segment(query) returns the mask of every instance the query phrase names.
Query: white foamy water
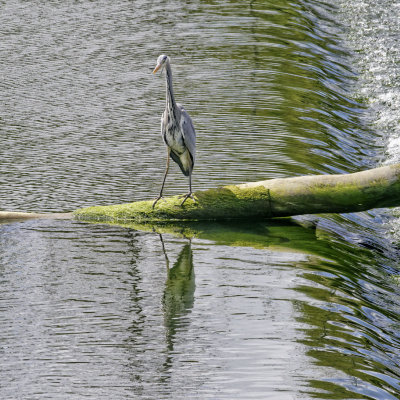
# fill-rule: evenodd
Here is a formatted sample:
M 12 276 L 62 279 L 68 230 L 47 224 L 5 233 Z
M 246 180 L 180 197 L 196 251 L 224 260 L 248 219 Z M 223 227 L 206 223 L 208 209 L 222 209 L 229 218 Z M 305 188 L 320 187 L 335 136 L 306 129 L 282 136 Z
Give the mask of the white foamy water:
M 400 29 L 399 19 L 400 15 L 400 2 L 391 0 L 383 0 L 378 2 L 373 0 L 359 0 L 355 1 L 339 1 L 339 6 L 345 26 L 349 27 L 345 37 L 350 47 L 355 53 L 356 66 L 360 74 L 359 86 L 356 93 L 369 108 L 367 114 L 367 123 L 376 134 L 377 144 L 382 147 L 382 151 L 378 158 L 382 164 L 391 164 L 400 162 L 400 128 L 399 121 L 400 99 L 400 55 L 399 51 Z
M 400 2 L 393 0 L 384 0 L 380 1 L 370 0 L 344 1 L 340 0 L 338 3 L 344 25 L 349 27 L 345 35 L 348 45 L 355 53 L 355 64 L 360 75 L 356 95 L 368 106 L 365 122 L 376 135 L 376 147 L 381 149 L 376 156 L 377 165 L 388 165 L 400 162 L 400 126 L 399 122 L 400 100 L 400 54 L 399 50 L 400 32 Z M 384 223 L 384 227 L 388 234 L 388 239 L 396 244 L 400 242 L 400 220 L 396 217 L 400 216 L 400 207 L 394 209 L 391 213 L 395 218 L 390 218 Z

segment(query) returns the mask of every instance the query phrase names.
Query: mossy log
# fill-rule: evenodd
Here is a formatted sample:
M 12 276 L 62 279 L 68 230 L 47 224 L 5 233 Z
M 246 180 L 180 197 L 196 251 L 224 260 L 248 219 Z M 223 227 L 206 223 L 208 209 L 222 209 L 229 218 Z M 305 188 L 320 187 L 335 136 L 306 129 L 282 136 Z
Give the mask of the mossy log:
M 179 206 L 182 200 L 177 196 L 169 197 L 159 201 L 153 210 L 153 200 L 108 206 L 99 206 L 84 208 L 73 212 L 76 218 L 83 220 L 120 221 L 212 220 L 262 218 L 284 217 L 305 214 L 336 213 L 344 213 L 362 211 L 376 208 L 400 206 L 400 164 L 396 164 L 351 174 L 300 176 L 302 177 L 272 179 L 264 181 L 227 186 L 195 192 L 196 202 L 189 198 L 183 206 Z

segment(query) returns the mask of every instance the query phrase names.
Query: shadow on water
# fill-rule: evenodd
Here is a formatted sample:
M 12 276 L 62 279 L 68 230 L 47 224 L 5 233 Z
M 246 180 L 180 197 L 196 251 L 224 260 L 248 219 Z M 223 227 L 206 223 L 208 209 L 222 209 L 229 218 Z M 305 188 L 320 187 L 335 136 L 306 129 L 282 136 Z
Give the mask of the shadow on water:
M 316 226 L 312 221 L 304 222 L 298 222 L 289 218 L 284 218 L 266 221 L 223 221 L 219 222 L 215 221 L 193 221 L 184 222 L 180 221 L 147 223 L 112 223 L 111 225 L 147 232 L 155 232 L 159 234 L 171 234 L 175 236 L 186 238 L 196 238 L 211 241 L 218 245 L 237 246 L 245 246 L 263 249 L 267 248 L 278 250 L 314 254 L 325 256 L 329 251 L 326 245 L 329 241 L 316 241 L 318 234 Z M 94 224 L 100 224 L 96 222 L 91 222 Z

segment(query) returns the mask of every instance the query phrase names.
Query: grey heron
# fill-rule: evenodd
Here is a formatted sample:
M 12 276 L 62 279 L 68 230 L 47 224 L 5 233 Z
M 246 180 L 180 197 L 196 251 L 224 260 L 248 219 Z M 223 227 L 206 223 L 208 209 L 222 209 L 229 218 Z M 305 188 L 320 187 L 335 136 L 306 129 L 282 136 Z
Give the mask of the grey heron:
M 165 70 L 166 87 L 166 107 L 161 118 L 161 133 L 167 148 L 167 159 L 165 172 L 160 193 L 153 204 L 153 209 L 162 196 L 164 187 L 169 168 L 169 162 L 170 158 L 178 164 L 183 174 L 189 177 L 189 193 L 183 196 L 182 206 L 189 197 L 196 201 L 192 192 L 192 181 L 191 183 L 192 172 L 195 160 L 196 142 L 196 133 L 191 118 L 181 104 L 175 102 L 172 81 L 172 74 L 170 62 L 170 58 L 165 55 L 160 55 L 157 60 L 157 64 L 153 72 L 154 74 L 159 70 Z

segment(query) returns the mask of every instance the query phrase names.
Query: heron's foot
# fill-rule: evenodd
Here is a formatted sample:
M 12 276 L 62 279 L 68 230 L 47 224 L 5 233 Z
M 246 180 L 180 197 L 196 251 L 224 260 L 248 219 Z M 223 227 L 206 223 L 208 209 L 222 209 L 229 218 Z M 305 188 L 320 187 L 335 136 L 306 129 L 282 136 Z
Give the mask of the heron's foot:
M 194 202 L 198 202 L 197 201 L 192 192 L 189 192 L 188 194 L 178 197 L 180 198 L 184 198 L 181 204 L 182 207 L 183 205 L 188 198 L 191 198 Z
M 157 197 L 153 203 L 152 208 L 153 210 L 155 207 L 155 206 L 159 200 L 161 200 L 165 201 L 165 200 L 161 195 Z

